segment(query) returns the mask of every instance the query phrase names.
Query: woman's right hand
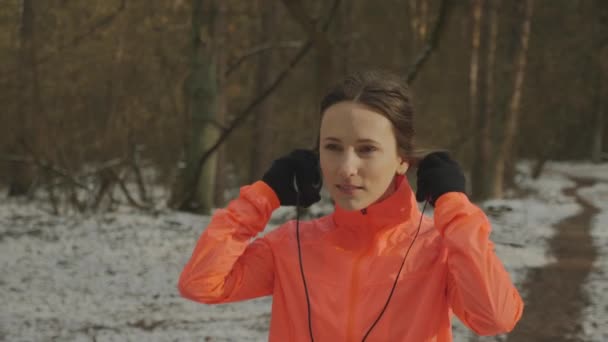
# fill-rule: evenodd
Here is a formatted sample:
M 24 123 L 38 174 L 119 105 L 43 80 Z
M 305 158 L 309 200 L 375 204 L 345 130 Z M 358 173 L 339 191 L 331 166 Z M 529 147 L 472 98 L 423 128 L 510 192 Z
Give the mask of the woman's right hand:
M 299 201 L 299 205 L 306 208 L 320 200 L 320 193 L 322 182 L 318 155 L 312 151 L 308 150 L 296 149 L 290 153 L 274 161 L 269 169 L 261 179 L 271 187 L 279 199 L 282 206 L 293 206 L 298 204 L 298 191 L 300 196 Z M 293 181 L 297 182 L 297 190 Z

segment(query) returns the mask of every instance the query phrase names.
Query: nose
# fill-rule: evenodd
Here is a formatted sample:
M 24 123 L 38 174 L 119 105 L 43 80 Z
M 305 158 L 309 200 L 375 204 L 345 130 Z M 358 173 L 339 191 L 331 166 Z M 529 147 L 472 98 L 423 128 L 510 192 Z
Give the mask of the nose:
M 354 153 L 345 152 L 339 166 L 339 175 L 344 178 L 350 178 L 354 176 L 358 173 L 358 159 Z

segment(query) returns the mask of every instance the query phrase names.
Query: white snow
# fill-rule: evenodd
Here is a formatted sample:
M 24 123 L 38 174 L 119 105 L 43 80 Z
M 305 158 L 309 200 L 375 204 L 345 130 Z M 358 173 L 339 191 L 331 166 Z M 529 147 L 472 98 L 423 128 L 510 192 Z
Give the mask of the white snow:
M 583 331 L 583 341 L 608 341 L 608 183 L 597 183 L 595 186 L 583 189 L 579 192 L 582 197 L 589 201 L 596 207 L 600 209 L 601 213 L 595 216 L 593 220 L 591 233 L 593 238 L 594 245 L 598 249 L 600 256 L 594 264 L 594 270 L 590 276 L 585 288 L 588 296 L 593 303 L 584 310 Z M 608 175 L 608 169 L 605 169 L 605 175 Z
M 269 297 L 238 303 L 210 306 L 193 303 L 180 297 L 176 288 L 177 279 L 198 237 L 210 218 L 164 210 L 154 215 L 122 210 L 117 213 L 55 217 L 31 203 L 3 198 L 0 204 L 0 262 L 2 273 L 0 280 L 0 341 L 266 341 L 271 301 Z M 552 225 L 569 216 L 574 215 L 581 209 L 574 199 L 561 194 L 562 189 L 573 185 L 568 176 L 584 177 L 600 180 L 595 186 L 584 189 L 579 193 L 602 211 L 593 220 L 592 234 L 600 254 L 585 289 L 592 300 L 584 315 L 584 341 L 608 341 L 608 219 L 608 164 L 567 163 L 549 162 L 540 180 L 529 179 L 529 163 L 519 164 L 518 185 L 532 191 L 522 198 L 487 201 L 481 204 L 491 219 L 496 250 L 518 286 L 528 268 L 541 266 L 551 261 L 553 256 L 547 254 L 546 243 L 553 233 Z M 467 341 L 472 335 L 455 319 L 455 341 Z M 293 216 L 293 211 L 282 209 L 273 215 L 272 224 Z M 328 209 L 326 203 L 310 210 L 309 215 L 316 216 Z M 481 338 L 479 341 L 495 341 L 499 338 Z

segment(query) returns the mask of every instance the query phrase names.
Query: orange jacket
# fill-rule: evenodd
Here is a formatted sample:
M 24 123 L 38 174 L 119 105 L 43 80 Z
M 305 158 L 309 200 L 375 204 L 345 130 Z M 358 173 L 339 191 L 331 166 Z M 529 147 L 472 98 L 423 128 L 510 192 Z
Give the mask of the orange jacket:
M 507 272 L 496 255 L 489 237 L 491 227 L 484 213 L 470 202 L 463 193 L 447 193 L 437 200 L 433 220 L 425 216 L 418 236 L 408 256 L 393 296 L 384 315 L 369 336 L 367 341 L 451 341 L 451 310 L 470 328 L 481 335 L 492 335 L 511 331 L 522 314 L 523 303 Z M 315 341 L 360 341 L 384 306 L 406 251 L 418 227 L 421 215 L 409 184 L 401 178 L 397 191 L 387 199 L 371 206 L 365 211 L 346 211 L 337 207 L 331 215 L 299 223 L 303 265 L 310 298 L 312 326 Z M 214 214 L 208 227 L 202 234 L 180 277 L 178 285 L 181 295 L 195 301 L 209 304 L 234 302 L 273 294 L 272 312 L 269 341 L 309 341 L 307 306 L 298 258 L 295 224 L 292 220 L 260 238 L 254 239 L 265 227 L 274 209 L 280 204 L 272 189 L 262 182 L 241 188 L 239 197 Z

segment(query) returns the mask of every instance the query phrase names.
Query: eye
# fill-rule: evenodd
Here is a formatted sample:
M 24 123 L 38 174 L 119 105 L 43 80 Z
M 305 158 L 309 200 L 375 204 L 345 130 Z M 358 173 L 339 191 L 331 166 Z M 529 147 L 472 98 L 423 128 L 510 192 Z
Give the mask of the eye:
M 337 151 L 341 150 L 341 149 L 340 145 L 333 143 L 329 143 L 323 146 L 327 150 L 333 151 Z
M 372 145 L 366 145 L 359 147 L 358 152 L 364 154 L 369 154 L 378 150 L 378 148 Z

